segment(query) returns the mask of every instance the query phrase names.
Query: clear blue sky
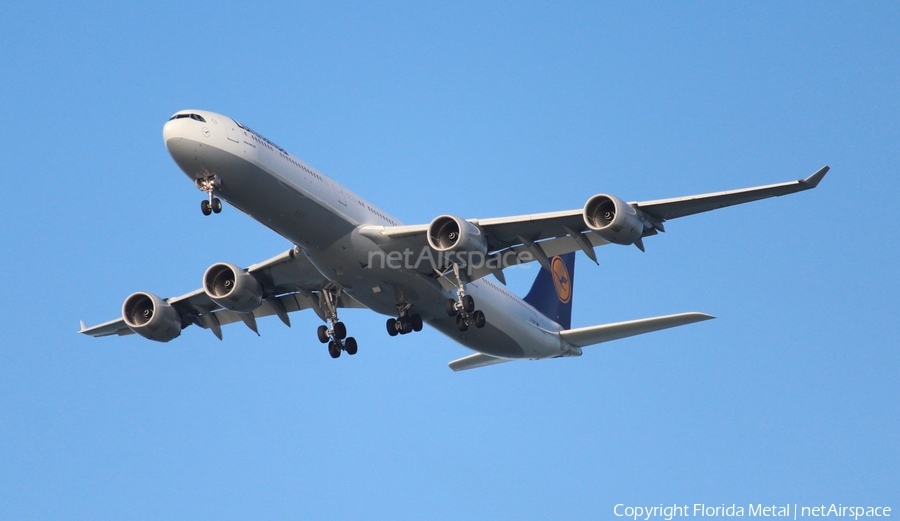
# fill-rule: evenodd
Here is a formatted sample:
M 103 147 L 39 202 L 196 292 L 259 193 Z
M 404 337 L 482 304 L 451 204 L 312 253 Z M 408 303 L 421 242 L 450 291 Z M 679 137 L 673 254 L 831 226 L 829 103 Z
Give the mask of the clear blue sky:
M 900 11 L 896 2 L 629 3 L 565 5 L 506 3 L 322 4 L 215 2 L 53 4 L 9 2 L 0 18 L 0 164 L 2 168 L 0 282 L 0 519 L 607 519 L 616 503 L 843 503 L 900 506 L 900 339 L 897 262 L 900 143 Z M 170 160 L 162 141 L 161 127 L 172 112 L 198 107 L 232 115 L 409 224 L 427 222 L 442 212 L 482 218 L 580 207 L 589 196 L 604 191 L 632 201 L 670 197 L 799 179 L 828 163 L 833 169 L 817 190 L 669 222 L 666 234 L 646 240 L 647 251 L 611 246 L 598 249 L 600 266 L 578 256 L 573 324 L 579 326 L 685 311 L 708 312 L 718 320 L 589 348 L 580 359 L 514 363 L 454 375 L 445 364 L 468 351 L 433 331 L 390 339 L 379 315 L 357 310 L 342 317 L 361 344 L 359 355 L 332 360 L 315 338 L 316 316 L 295 314 L 291 330 L 273 318 L 260 321 L 261 338 L 239 325 L 226 329 L 224 342 L 195 327 L 167 345 L 135 337 L 95 339 L 75 335 L 81 318 L 91 325 L 117 317 L 124 297 L 139 289 L 171 297 L 199 287 L 203 270 L 218 260 L 248 265 L 288 249 L 287 242 L 229 206 L 215 219 L 201 216 L 200 194 Z M 522 295 L 537 272 L 534 267 L 510 272 L 510 287 Z

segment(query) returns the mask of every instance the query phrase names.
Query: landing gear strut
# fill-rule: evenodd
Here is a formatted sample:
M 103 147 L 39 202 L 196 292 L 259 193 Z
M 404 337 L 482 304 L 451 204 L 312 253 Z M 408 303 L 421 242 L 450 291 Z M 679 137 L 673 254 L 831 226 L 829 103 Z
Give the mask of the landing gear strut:
M 467 331 L 469 327 L 473 325 L 477 328 L 483 328 L 486 324 L 486 319 L 484 313 L 480 310 L 475 310 L 475 302 L 473 296 L 465 294 L 465 287 L 460 277 L 458 265 L 454 263 L 452 267 L 457 287 L 456 291 L 457 295 L 457 299 L 447 299 L 445 307 L 449 316 L 455 316 L 457 327 L 461 332 Z
M 212 213 L 220 213 L 223 207 L 221 202 L 218 198 L 214 196 L 214 191 L 222 186 L 217 176 L 210 176 L 196 181 L 197 187 L 208 195 L 208 199 L 201 201 L 201 210 L 203 214 L 208 216 Z
M 409 315 L 408 311 L 411 306 L 409 303 L 402 303 L 397 305 L 399 315 L 398 319 L 391 318 L 387 320 L 386 326 L 389 336 L 404 335 L 414 331 L 416 332 L 421 331 L 423 324 L 422 317 L 418 314 Z
M 350 355 L 355 355 L 358 351 L 358 346 L 356 340 L 352 337 L 347 337 L 346 325 L 339 321 L 337 314 L 337 302 L 340 296 L 341 288 L 326 288 L 319 293 L 320 297 L 320 305 L 326 308 L 328 325 L 320 325 L 317 330 L 317 336 L 320 342 L 324 344 L 328 344 L 328 353 L 332 358 L 336 358 L 340 357 L 342 351 L 346 351 Z

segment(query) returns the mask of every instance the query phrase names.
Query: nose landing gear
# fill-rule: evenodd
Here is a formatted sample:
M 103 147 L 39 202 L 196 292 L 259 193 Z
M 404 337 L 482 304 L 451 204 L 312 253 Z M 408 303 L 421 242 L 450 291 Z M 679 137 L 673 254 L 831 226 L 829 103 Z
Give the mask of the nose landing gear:
M 218 198 L 214 196 L 214 191 L 221 187 L 221 183 L 216 175 L 198 180 L 196 182 L 198 188 L 207 194 L 208 198 L 209 199 L 201 201 L 201 210 L 203 214 L 208 216 L 212 213 L 220 213 L 223 207 L 221 202 Z
M 210 199 L 212 200 L 205 200 L 201 201 L 201 210 L 203 214 L 208 216 L 212 213 L 220 213 L 223 207 L 221 201 L 217 198 L 211 196 Z

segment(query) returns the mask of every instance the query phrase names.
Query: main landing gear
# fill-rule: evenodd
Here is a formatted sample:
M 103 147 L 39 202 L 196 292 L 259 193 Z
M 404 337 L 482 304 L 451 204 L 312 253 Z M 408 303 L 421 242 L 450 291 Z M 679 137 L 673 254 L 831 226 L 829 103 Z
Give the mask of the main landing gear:
M 469 327 L 473 325 L 477 328 L 483 328 L 486 324 L 485 314 L 480 310 L 475 310 L 475 302 L 473 297 L 465 293 L 464 285 L 460 279 L 458 266 L 454 263 L 453 270 L 456 279 L 457 289 L 457 299 L 447 299 L 445 307 L 449 316 L 455 316 L 457 328 L 462 332 L 467 331 Z
M 319 326 L 317 330 L 317 336 L 320 342 L 324 344 L 328 344 L 328 353 L 332 358 L 336 358 L 340 357 L 342 351 L 346 351 L 350 355 L 355 355 L 358 351 L 358 346 L 356 340 L 352 337 L 347 337 L 346 325 L 339 321 L 337 314 L 337 301 L 340 295 L 340 289 L 329 288 L 321 291 L 320 296 L 321 302 L 326 308 L 328 315 L 328 326 L 324 325 Z
M 206 178 L 197 180 L 196 183 L 199 189 L 207 194 L 208 198 L 209 199 L 201 201 L 201 210 L 203 214 L 208 216 L 212 213 L 220 213 L 223 207 L 221 201 L 216 197 L 214 197 L 214 190 L 220 188 L 221 184 L 216 176 L 212 176 Z
M 404 335 L 414 331 L 417 332 L 422 330 L 423 324 L 422 317 L 418 314 L 407 314 L 411 305 L 406 303 L 396 305 L 399 311 L 399 319 L 389 318 L 386 324 L 387 331 L 390 336 Z

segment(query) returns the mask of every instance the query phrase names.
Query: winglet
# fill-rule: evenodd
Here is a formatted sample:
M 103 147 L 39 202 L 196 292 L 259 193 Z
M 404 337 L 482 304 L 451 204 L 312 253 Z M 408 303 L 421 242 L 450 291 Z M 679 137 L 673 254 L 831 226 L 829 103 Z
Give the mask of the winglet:
M 86 330 L 87 328 L 86 324 L 83 320 L 81 321 L 80 322 L 80 328 L 79 333 L 80 333 Z
M 830 169 L 830 167 L 826 165 L 816 172 L 807 178 L 801 181 L 802 184 L 807 185 L 811 188 L 815 188 L 824 177 Z

